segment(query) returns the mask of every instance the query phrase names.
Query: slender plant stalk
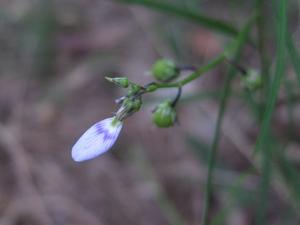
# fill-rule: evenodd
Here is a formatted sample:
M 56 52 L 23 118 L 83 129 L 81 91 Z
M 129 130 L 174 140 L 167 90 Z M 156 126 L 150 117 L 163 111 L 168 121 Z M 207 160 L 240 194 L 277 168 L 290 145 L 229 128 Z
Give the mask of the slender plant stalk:
M 272 164 L 273 152 L 270 140 L 270 126 L 272 115 L 275 105 L 280 86 L 284 71 L 285 65 L 285 57 L 286 35 L 286 0 L 279 0 L 279 7 L 275 10 L 279 14 L 276 21 L 276 34 L 278 35 L 277 40 L 277 55 L 275 73 L 274 78 L 268 91 L 267 104 L 263 115 L 261 132 L 257 142 L 255 152 L 262 151 L 262 172 L 259 193 L 256 221 L 256 225 L 262 225 L 266 223 L 266 214 L 267 210 L 268 194 L 270 187 L 270 183 L 272 172 Z
M 215 166 L 215 160 L 216 158 L 221 131 L 221 127 L 228 99 L 230 95 L 231 85 L 231 81 L 232 81 L 236 71 L 234 67 L 230 67 L 228 74 L 226 78 L 222 95 L 218 115 L 217 122 L 214 135 L 213 141 L 209 155 L 208 168 L 208 172 L 207 174 L 205 190 L 203 206 L 202 225 L 209 225 L 209 220 L 210 200 L 212 192 L 212 188 L 213 170 Z M 234 59 L 237 60 L 241 53 L 243 47 L 247 40 L 249 32 L 255 20 L 256 16 L 252 16 L 246 24 L 237 38 L 237 45 Z
M 298 52 L 293 40 L 292 36 L 289 34 L 287 34 L 287 50 L 293 66 L 297 77 L 298 83 L 300 86 L 300 56 L 299 52 Z
M 266 97 L 268 92 L 270 81 L 270 70 L 269 72 L 270 63 L 268 57 L 266 48 L 267 38 L 267 34 L 266 19 L 269 17 L 266 17 L 266 13 L 264 4 L 266 3 L 266 0 L 256 0 L 256 4 L 255 4 L 257 15 L 256 25 L 257 29 L 257 47 L 259 55 L 260 66 L 260 70 L 262 77 L 262 87 L 259 92 L 260 94 L 260 98 L 258 110 L 258 115 L 259 115 L 258 119 L 261 120 L 265 106 Z
M 178 6 L 172 5 L 169 4 L 169 3 L 157 0 L 153 1 L 154 0 L 118 0 L 121 2 L 146 6 L 146 7 L 156 9 L 154 10 L 165 12 L 197 23 L 203 26 L 222 33 L 228 35 L 235 36 L 239 33 L 238 30 L 231 25 L 222 21 L 223 20 L 219 20 L 206 16 L 202 15 L 197 11 L 191 11 Z
M 255 153 L 262 148 L 266 144 L 264 143 L 267 138 L 271 121 L 271 119 L 274 108 L 279 90 L 282 78 L 284 73 L 285 63 L 285 56 L 286 34 L 286 23 L 287 25 L 286 16 L 286 4 L 285 0 L 280 0 L 279 12 L 279 16 L 277 22 L 277 32 L 278 36 L 277 45 L 278 46 L 277 53 L 276 65 L 274 78 L 268 92 L 267 103 L 266 108 L 264 112 L 261 131 L 258 140 L 256 144 Z
M 266 212 L 268 200 L 268 194 L 270 187 L 270 183 L 272 171 L 272 166 L 271 161 L 272 163 L 271 154 L 272 154 L 271 150 L 271 143 L 266 141 L 266 145 L 268 142 L 270 145 L 266 148 L 262 154 L 261 178 L 259 187 L 258 196 L 257 200 L 258 199 L 256 211 L 255 224 L 260 225 L 261 225 L 265 224 L 266 216 Z
M 294 115 L 294 109 L 292 101 L 292 88 L 290 83 L 287 77 L 285 77 L 284 81 L 286 96 L 287 94 L 287 104 L 286 108 L 287 110 L 288 126 L 288 139 L 290 139 L 294 137 Z
M 263 79 L 263 93 L 261 94 L 265 95 L 267 93 L 269 81 L 270 80 L 269 73 L 269 62 L 266 53 L 266 23 L 265 18 L 266 18 L 265 14 L 265 10 L 264 6 L 265 0 L 256 0 L 256 6 L 257 18 L 256 22 L 257 30 L 257 45 L 259 53 L 260 64 L 262 77 Z
M 258 14 L 257 21 L 256 21 L 258 37 L 258 48 L 260 61 L 260 65 L 263 82 L 263 87 L 260 92 L 260 96 L 262 105 L 259 109 L 258 120 L 261 121 L 266 99 L 267 93 L 268 93 L 270 80 L 268 64 L 266 56 L 265 45 L 265 29 L 264 0 L 256 0 L 256 10 Z M 266 207 L 267 197 L 271 173 L 271 159 L 268 158 L 268 153 L 270 152 L 265 151 L 262 155 L 262 177 L 258 194 L 259 198 L 258 207 L 257 206 L 256 211 L 255 224 L 261 224 L 264 220 L 265 211 Z
M 210 62 L 189 75 L 189 76 L 177 82 L 173 83 L 161 83 L 157 84 L 157 87 L 160 88 L 166 88 L 177 87 L 181 87 L 200 77 L 202 75 L 213 69 L 218 65 L 223 62 L 226 58 L 224 54 L 221 54 Z

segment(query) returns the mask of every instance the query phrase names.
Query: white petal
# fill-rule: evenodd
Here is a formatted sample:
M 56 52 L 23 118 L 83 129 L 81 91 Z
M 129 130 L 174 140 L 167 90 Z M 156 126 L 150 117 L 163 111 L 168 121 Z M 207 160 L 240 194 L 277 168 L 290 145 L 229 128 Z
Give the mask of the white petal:
M 86 131 L 78 140 L 75 144 L 72 149 L 72 156 L 73 160 L 79 162 L 91 159 L 96 157 L 104 153 L 110 149 L 115 142 L 121 130 L 122 126 L 122 122 L 117 121 L 117 124 L 112 125 L 112 121 L 115 119 L 112 117 L 101 121 L 95 124 Z

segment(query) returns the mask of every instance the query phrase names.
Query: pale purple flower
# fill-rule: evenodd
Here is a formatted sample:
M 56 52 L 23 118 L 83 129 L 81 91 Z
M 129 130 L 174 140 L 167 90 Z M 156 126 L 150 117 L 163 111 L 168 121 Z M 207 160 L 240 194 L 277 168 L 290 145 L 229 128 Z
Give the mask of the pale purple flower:
M 86 131 L 78 140 L 74 145 L 72 149 L 72 157 L 74 161 L 79 162 L 87 160 L 92 159 L 104 153 L 109 150 L 116 141 L 117 137 L 118 137 L 122 127 L 122 122 L 115 118 L 116 117 L 112 117 L 103 120 L 95 124 Z

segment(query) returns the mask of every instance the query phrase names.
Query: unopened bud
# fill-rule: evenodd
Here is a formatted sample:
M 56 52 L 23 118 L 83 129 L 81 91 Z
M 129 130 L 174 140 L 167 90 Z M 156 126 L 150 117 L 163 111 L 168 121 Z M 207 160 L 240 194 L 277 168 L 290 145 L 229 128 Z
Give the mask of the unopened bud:
M 246 88 L 252 91 L 256 90 L 262 87 L 262 78 L 260 73 L 259 72 L 259 71 L 253 69 L 249 69 L 246 75 L 242 77 L 243 83 Z
M 134 95 L 138 93 L 141 89 L 141 86 L 137 85 L 138 84 L 131 83 L 129 88 L 128 95 Z
M 123 88 L 127 88 L 129 84 L 129 81 L 127 77 L 114 77 L 116 78 L 105 77 L 106 79 L 107 80 Z
M 161 59 L 157 61 L 156 61 L 152 67 L 151 71 L 153 76 L 159 81 L 164 82 L 166 82 L 176 78 L 179 74 L 179 71 L 176 66 L 174 62 L 170 60 L 166 59 Z
M 173 126 L 176 120 L 176 112 L 174 108 L 172 106 L 170 101 L 166 101 L 159 104 L 153 113 L 152 118 L 153 121 L 158 127 L 163 128 Z
M 139 110 L 142 104 L 142 101 L 140 95 L 139 97 L 131 98 L 126 98 L 124 99 L 120 108 L 116 113 L 116 118 L 121 121 L 125 119 L 126 118 Z

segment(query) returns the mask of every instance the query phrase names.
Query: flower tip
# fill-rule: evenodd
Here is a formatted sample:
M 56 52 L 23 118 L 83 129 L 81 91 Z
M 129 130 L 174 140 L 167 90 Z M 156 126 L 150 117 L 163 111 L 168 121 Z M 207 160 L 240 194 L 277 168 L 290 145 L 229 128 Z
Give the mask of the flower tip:
M 79 153 L 81 152 L 77 150 L 75 146 L 76 145 L 74 145 L 71 152 L 72 159 L 76 162 L 81 162 L 87 160 Z
M 113 78 L 106 76 L 105 75 L 105 79 L 110 82 L 113 82 Z
M 122 123 L 120 121 L 116 121 L 114 117 L 112 117 L 101 121 L 95 124 L 86 131 L 78 140 L 74 145 L 71 152 L 72 159 L 76 162 L 80 162 L 92 159 L 104 153 L 110 149 L 115 142 L 120 132 L 122 127 Z

